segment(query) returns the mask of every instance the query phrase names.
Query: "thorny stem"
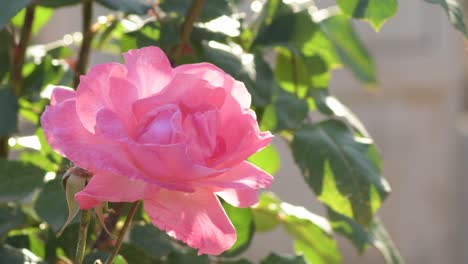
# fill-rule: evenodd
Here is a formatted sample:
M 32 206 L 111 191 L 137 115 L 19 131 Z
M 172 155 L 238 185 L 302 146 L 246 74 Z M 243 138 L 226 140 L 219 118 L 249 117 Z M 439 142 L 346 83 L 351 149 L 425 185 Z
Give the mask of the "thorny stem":
M 75 90 L 79 82 L 80 76 L 84 74 L 86 70 L 88 63 L 91 49 L 91 45 L 94 34 L 92 28 L 93 4 L 93 0 L 82 0 L 82 13 L 83 17 L 82 30 L 83 37 L 79 53 L 79 55 L 75 71 L 74 80 L 74 84 Z
M 28 44 L 31 38 L 32 26 L 34 20 L 35 10 L 38 1 L 34 0 L 26 9 L 23 25 L 20 32 L 20 37 L 18 45 L 13 40 L 13 47 L 11 51 L 11 72 L 10 83 L 13 93 L 18 97 L 22 94 L 22 81 L 23 77 L 22 72 L 26 50 Z M 9 147 L 8 143 L 9 135 L 4 137 L 0 138 L 0 158 L 8 158 L 9 151 Z
M 175 63 L 183 54 L 183 49 L 185 45 L 189 42 L 191 33 L 192 33 L 194 23 L 200 14 L 204 4 L 205 0 L 193 0 L 193 1 L 186 15 L 186 19 L 182 25 L 180 33 L 181 43 L 176 46 L 171 54 L 171 58 Z
M 114 259 L 117 255 L 120 249 L 124 237 L 127 232 L 136 213 L 139 205 L 139 201 L 135 201 L 137 202 L 132 203 L 123 227 L 122 228 L 118 236 L 115 246 L 114 250 L 107 260 L 106 260 L 105 264 L 112 264 L 112 263 Z
M 81 213 L 81 220 L 79 229 L 79 233 L 76 252 L 75 260 L 75 264 L 82 264 L 83 262 L 84 257 L 86 249 L 87 234 L 88 228 L 90 221 L 91 216 L 89 211 L 87 210 L 82 210 Z

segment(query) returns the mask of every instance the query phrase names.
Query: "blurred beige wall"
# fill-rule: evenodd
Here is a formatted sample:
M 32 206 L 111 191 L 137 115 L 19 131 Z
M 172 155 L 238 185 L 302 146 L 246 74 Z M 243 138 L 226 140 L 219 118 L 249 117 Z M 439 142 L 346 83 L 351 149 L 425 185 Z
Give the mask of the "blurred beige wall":
M 379 34 L 374 33 L 368 24 L 360 22 L 356 23 L 357 29 L 376 60 L 380 88 L 371 91 L 356 81 L 350 73 L 344 70 L 334 73 L 330 87 L 331 91 L 358 115 L 373 136 L 383 157 L 383 173 L 392 185 L 393 191 L 379 212 L 407 263 L 423 264 L 468 263 L 467 241 L 468 229 L 465 225 L 468 219 L 468 196 L 464 190 L 468 183 L 465 173 L 468 168 L 468 131 L 465 135 L 460 128 L 465 123 L 459 119 L 463 116 L 464 91 L 466 87 L 466 54 L 462 36 L 450 26 L 446 17 L 440 8 L 420 1 L 399 1 L 399 13 L 385 25 Z M 320 211 L 320 207 L 304 186 L 293 163 L 290 159 L 284 159 L 282 168 L 272 187 L 284 200 Z M 274 244 L 277 249 L 292 250 L 284 234 L 278 233 L 258 236 L 255 244 L 259 250 L 253 249 L 255 255 L 265 254 Z M 383 263 L 381 256 L 374 250 L 367 251 L 360 259 L 346 240 L 339 240 L 344 253 L 344 263 Z
M 345 70 L 335 72 L 330 86 L 332 92 L 359 116 L 375 139 L 383 157 L 384 175 L 393 186 L 393 193 L 384 204 L 380 213 L 407 263 L 423 264 L 468 263 L 468 228 L 464 225 L 468 219 L 468 197 L 464 190 L 468 183 L 464 173 L 468 170 L 468 122 L 463 119 L 463 111 L 465 107 L 464 91 L 466 87 L 466 53 L 461 35 L 452 29 L 441 9 L 420 1 L 399 1 L 400 6 L 397 16 L 386 23 L 379 34 L 374 33 L 368 24 L 359 22 L 355 24 L 374 57 L 378 68 L 379 88 L 372 91 L 367 90 Z M 302 205 L 321 213 L 322 209 L 304 183 L 290 156 L 289 150 L 281 141 L 275 141 L 276 146 L 281 150 L 282 168 L 275 180 L 272 188 L 284 200 L 297 205 Z M 51 41 L 73 30 L 79 30 L 79 8 L 66 8 L 55 14 L 51 24 L 43 33 L 39 41 Z M 279 230 L 273 233 L 257 235 L 247 255 L 258 258 L 273 250 L 280 252 L 292 252 L 292 246 L 286 234 Z M 344 263 L 383 263 L 381 256 L 373 250 L 367 251 L 360 259 L 348 242 L 340 239 L 340 245 L 344 252 Z M 110 59 L 95 56 L 94 62 Z M 325 5 L 332 1 L 318 0 L 318 4 Z

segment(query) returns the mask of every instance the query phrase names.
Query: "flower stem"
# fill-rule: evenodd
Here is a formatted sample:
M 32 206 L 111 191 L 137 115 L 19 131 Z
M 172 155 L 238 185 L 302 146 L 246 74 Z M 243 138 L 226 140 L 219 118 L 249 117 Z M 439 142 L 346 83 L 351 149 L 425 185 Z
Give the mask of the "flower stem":
M 82 16 L 83 21 L 82 26 L 82 31 L 83 37 L 76 66 L 74 78 L 74 84 L 75 90 L 79 82 L 80 76 L 84 74 L 86 70 L 88 63 L 91 49 L 91 45 L 94 34 L 92 27 L 93 5 L 93 0 L 82 0 Z
M 196 20 L 201 12 L 204 4 L 205 0 L 193 0 L 191 5 L 188 11 L 187 10 L 186 18 L 181 28 L 180 35 L 182 41 L 173 49 L 171 54 L 171 58 L 175 63 L 182 55 L 183 49 L 186 43 L 188 43 L 193 29 L 193 25 Z
M 82 264 L 83 262 L 84 257 L 86 249 L 87 234 L 88 228 L 90 221 L 91 215 L 90 217 L 90 212 L 87 210 L 82 210 L 81 213 L 81 220 L 79 229 L 79 233 L 77 245 L 76 255 L 75 260 L 75 264 Z
M 114 203 L 112 208 L 114 212 L 107 218 L 105 223 L 109 232 L 113 232 L 115 228 L 119 218 L 123 211 L 125 203 Z M 109 237 L 108 233 L 103 229 L 100 233 L 93 247 L 101 250 L 107 245 L 110 238 Z
M 20 33 L 19 43 L 14 47 L 12 56 L 13 60 L 12 59 L 11 77 L 10 82 L 15 95 L 18 97 L 21 95 L 23 75 L 22 72 L 26 50 L 28 44 L 30 40 L 32 31 L 32 26 L 34 19 L 36 6 L 38 1 L 34 0 L 26 9 L 26 14 L 25 12 L 24 22 L 22 27 Z
M 15 43 L 13 34 L 11 54 L 10 75 L 10 85 L 13 92 L 18 98 L 21 96 L 22 90 L 22 84 L 23 76 L 22 72 L 26 50 L 28 44 L 30 40 L 32 31 L 32 25 L 34 20 L 35 12 L 38 0 L 33 0 L 26 9 L 23 25 L 20 32 L 20 36 L 18 44 Z M 8 143 L 9 135 L 0 138 L 0 158 L 7 159 L 9 154 L 9 147 Z M 2 45 L 6 45 L 3 42 Z
M 114 250 L 107 260 L 106 260 L 105 264 L 112 264 L 113 260 L 117 256 L 121 246 L 124 237 L 127 232 L 136 213 L 139 205 L 139 201 L 135 201 L 137 202 L 132 203 L 123 227 L 122 228 L 118 236 L 115 246 Z

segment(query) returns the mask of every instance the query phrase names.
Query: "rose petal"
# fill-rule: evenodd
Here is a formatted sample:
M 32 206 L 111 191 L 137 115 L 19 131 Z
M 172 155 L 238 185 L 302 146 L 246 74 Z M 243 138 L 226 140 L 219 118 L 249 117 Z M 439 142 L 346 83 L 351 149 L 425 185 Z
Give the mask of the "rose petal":
M 209 166 L 217 168 L 228 168 L 237 164 L 246 159 L 269 144 L 274 136 L 269 132 L 260 132 L 255 114 L 251 109 L 241 115 L 237 115 L 228 120 L 223 120 L 218 133 L 224 140 L 224 153 L 220 153 L 209 162 Z
M 168 88 L 155 95 L 136 101 L 133 106 L 133 113 L 137 120 L 139 120 L 148 112 L 155 108 L 161 107 L 167 104 L 173 104 L 178 105 L 186 112 L 191 113 L 221 108 L 224 102 L 225 96 L 225 91 L 221 88 L 211 86 L 208 82 L 193 75 L 181 74 L 177 74 L 171 82 L 171 83 L 167 85 Z
M 67 100 L 54 106 L 47 107 L 41 118 L 41 123 L 47 140 L 53 149 L 74 162 L 77 166 L 95 173 L 102 171 L 123 175 L 133 178 L 136 177 L 142 178 L 146 177 L 130 162 L 129 154 L 116 142 L 113 142 L 105 138 L 94 135 L 84 128 L 77 115 L 75 105 L 75 100 Z
M 144 181 L 134 179 L 130 179 L 124 176 L 106 173 L 99 173 L 94 175 L 84 189 L 76 194 L 75 197 L 81 209 L 87 210 L 94 207 L 103 201 L 116 202 L 133 202 L 143 198 L 146 185 Z
M 50 100 L 50 105 L 53 106 L 66 100 L 69 99 L 75 98 L 76 94 L 75 91 L 71 90 L 71 88 L 66 87 L 62 87 L 58 86 L 57 88 L 56 86 L 52 92 L 52 94 Z
M 138 90 L 139 98 L 143 98 L 159 92 L 172 80 L 172 68 L 168 59 L 164 53 L 159 47 L 150 46 L 135 50 L 131 50 L 124 54 L 124 58 L 128 69 L 128 76 L 134 83 Z
M 258 194 L 256 189 L 225 189 L 223 190 L 215 193 L 218 195 L 222 198 L 227 202 L 233 206 L 243 208 L 252 206 L 258 203 Z
M 236 232 L 232 224 L 228 218 L 216 196 L 212 193 L 208 192 L 196 192 L 191 194 L 178 192 L 172 192 L 161 189 L 147 195 L 144 205 L 147 213 L 154 225 L 165 231 L 171 236 L 186 243 L 191 247 L 199 249 L 199 254 L 208 254 L 217 255 L 230 248 L 236 240 Z
M 107 138 L 112 140 L 116 140 L 123 139 L 128 137 L 128 132 L 125 127 L 123 123 L 117 115 L 117 114 L 113 112 L 107 108 L 102 108 L 97 114 L 96 119 L 95 134 L 99 136 L 103 136 Z
M 239 164 L 231 169 L 223 173 L 214 177 L 209 178 L 205 178 L 196 183 L 202 186 L 212 187 L 216 189 L 216 191 L 220 191 L 225 188 L 230 189 L 253 189 L 268 188 L 270 184 L 273 179 L 273 177 L 266 172 L 254 165 L 246 161 L 244 161 Z
M 94 66 L 90 69 L 87 75 L 81 76 L 79 85 L 77 89 L 77 112 L 85 128 L 91 132 L 94 132 L 94 128 L 96 121 L 96 115 L 102 108 L 107 108 L 117 113 L 127 126 L 131 128 L 131 123 L 133 118 L 129 113 L 131 104 L 137 99 L 137 89 L 127 80 L 127 69 L 124 65 L 116 63 L 108 63 Z
M 188 143 L 187 152 L 191 159 L 198 162 L 200 164 L 205 164 L 205 160 L 211 156 L 212 156 L 216 148 L 217 140 L 216 142 L 219 123 L 218 111 L 209 111 L 202 113 L 197 113 L 187 116 L 183 124 L 185 135 L 188 139 Z
M 248 92 L 243 83 L 239 82 L 235 80 L 228 74 L 223 71 L 214 65 L 209 63 L 198 63 L 196 64 L 187 64 L 179 66 L 173 70 L 177 73 L 190 74 L 195 76 L 208 82 L 214 87 L 223 87 L 235 100 L 239 104 L 241 109 L 246 109 L 250 108 L 251 100 L 251 96 Z
M 178 107 L 172 104 L 167 104 L 160 107 L 155 107 L 140 119 L 136 129 L 135 140 L 140 143 L 157 144 L 172 144 L 179 143 L 182 137 L 181 132 L 181 126 L 182 116 Z
M 138 144 L 134 142 L 126 142 L 128 150 L 134 158 L 135 165 L 138 167 L 150 178 L 166 184 L 171 184 L 184 186 L 190 190 L 192 190 L 192 186 L 197 179 L 215 176 L 223 173 L 223 170 L 218 170 L 202 166 L 193 162 L 186 153 L 185 146 L 184 144 L 161 145 L 153 144 Z

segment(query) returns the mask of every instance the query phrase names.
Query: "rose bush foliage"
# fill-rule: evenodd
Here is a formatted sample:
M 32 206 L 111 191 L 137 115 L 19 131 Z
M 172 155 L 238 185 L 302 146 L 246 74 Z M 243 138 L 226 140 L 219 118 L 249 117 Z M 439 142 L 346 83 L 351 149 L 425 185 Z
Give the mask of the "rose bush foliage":
M 342 0 L 316 4 L 312 1 L 164 0 L 0 0 L 0 199 L 0 263 L 71 263 L 77 252 L 77 234 L 88 234 L 84 264 L 106 259 L 115 250 L 116 236 L 126 231 L 127 215 L 135 215 L 115 263 L 253 263 L 247 256 L 263 257 L 260 263 L 301 263 L 330 264 L 341 263 L 342 258 L 336 236 L 344 236 L 361 253 L 370 246 L 379 249 L 386 263 L 399 263 L 403 261 L 384 226 L 375 214 L 391 190 L 381 174 L 381 162 L 372 138 L 356 116 L 329 92 L 329 82 L 335 68 L 345 67 L 364 85 L 377 86 L 376 70 L 372 57 L 353 28 L 353 20 L 362 19 L 377 31 L 397 12 L 397 0 Z M 302 177 L 323 208 L 322 216 L 283 201 L 271 192 L 256 193 L 273 182 L 271 177 Z M 81 15 L 83 22 L 81 32 L 72 32 L 53 42 L 36 44 L 43 38 L 34 38 L 56 11 L 73 6 L 80 7 L 70 23 L 77 26 Z M 276 252 L 259 256 L 255 234 L 283 228 L 294 247 L 293 252 Z M 448 16 L 455 28 L 467 35 L 461 7 L 456 1 L 426 0 Z M 279 169 L 280 161 L 288 155 L 295 161 L 302 175 L 285 175 Z M 279 155 L 271 133 L 290 148 Z M 87 233 L 82 224 L 91 212 L 93 216 Z M 102 53 L 109 54 L 98 65 L 95 60 Z M 72 220 L 80 208 L 87 209 Z M 104 13 L 93 16 L 93 10 Z M 303 197 L 306 203 L 313 197 Z

